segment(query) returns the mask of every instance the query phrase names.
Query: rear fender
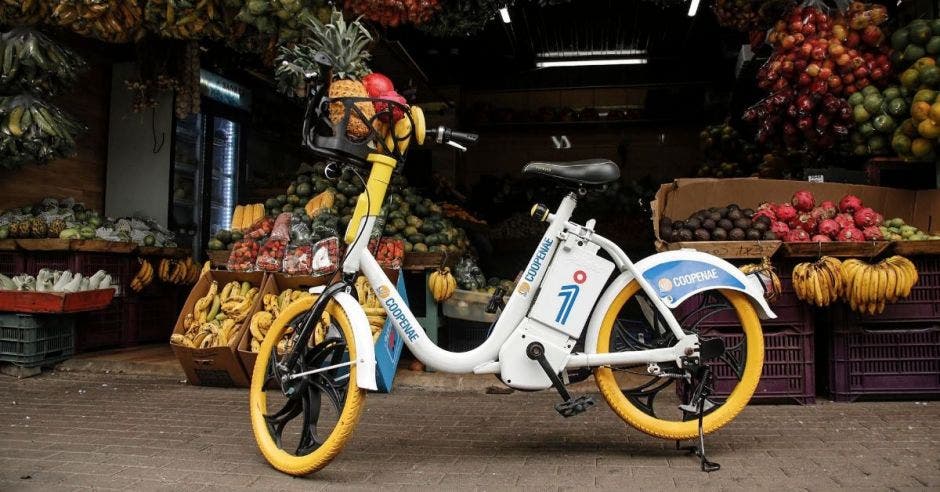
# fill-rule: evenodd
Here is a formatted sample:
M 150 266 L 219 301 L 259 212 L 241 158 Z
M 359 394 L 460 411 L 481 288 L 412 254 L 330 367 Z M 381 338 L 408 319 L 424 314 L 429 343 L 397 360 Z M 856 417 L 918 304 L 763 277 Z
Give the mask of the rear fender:
M 739 291 L 748 296 L 761 319 L 772 319 L 777 318 L 764 298 L 764 290 L 759 280 L 753 276 L 746 275 L 733 265 L 718 257 L 693 250 L 684 249 L 656 254 L 643 259 L 635 264 L 635 269 L 656 291 L 662 301 L 672 310 L 688 298 L 706 291 L 718 289 L 727 289 Z M 589 322 L 585 345 L 585 350 L 591 353 L 597 345 L 598 335 L 605 316 L 620 293 L 635 278 L 631 272 L 625 271 L 614 279 L 600 298 Z

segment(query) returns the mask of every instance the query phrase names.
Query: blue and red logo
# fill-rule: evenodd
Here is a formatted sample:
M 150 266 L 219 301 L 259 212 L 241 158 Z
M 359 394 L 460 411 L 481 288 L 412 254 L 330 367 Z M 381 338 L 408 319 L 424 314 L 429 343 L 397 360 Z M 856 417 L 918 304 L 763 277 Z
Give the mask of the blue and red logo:
M 579 285 L 584 283 L 587 278 L 587 274 L 582 270 L 576 270 L 573 275 L 574 284 L 567 284 L 562 286 L 558 295 L 563 298 L 561 306 L 558 313 L 556 314 L 555 321 L 563 325 L 566 324 L 568 317 L 580 291 Z

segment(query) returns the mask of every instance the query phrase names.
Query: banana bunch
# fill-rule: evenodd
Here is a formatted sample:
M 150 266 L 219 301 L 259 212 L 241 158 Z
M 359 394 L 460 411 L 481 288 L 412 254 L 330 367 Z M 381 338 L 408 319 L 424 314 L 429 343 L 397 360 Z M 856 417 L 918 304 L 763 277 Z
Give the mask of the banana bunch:
M 182 261 L 165 259 L 160 260 L 158 271 L 158 276 L 163 282 L 181 285 L 185 284 L 188 285 L 195 284 L 201 274 L 200 267 L 195 264 L 191 258 Z M 203 266 L 203 272 L 206 266 Z
M 204 37 L 209 37 L 219 39 L 223 37 L 222 22 L 223 18 L 221 6 L 219 0 L 147 0 L 144 15 L 146 26 L 149 30 L 163 37 L 187 40 L 197 40 Z
M 139 2 L 134 1 L 120 0 L 57 0 L 58 4 L 52 10 L 52 20 L 60 26 L 65 27 L 83 36 L 95 38 L 105 42 L 124 43 L 138 39 L 144 35 L 142 28 L 143 12 Z
M 842 262 L 834 257 L 824 256 L 814 263 L 799 263 L 793 268 L 792 281 L 796 295 L 801 300 L 820 307 L 828 306 L 842 295 L 845 290 L 845 284 L 842 269 Z
M 291 304 L 302 299 L 316 296 L 304 290 L 297 290 L 287 289 L 278 294 L 264 294 L 262 301 L 263 309 L 254 314 L 249 323 L 249 330 L 252 336 L 250 343 L 250 351 L 258 352 L 266 334 L 275 319 Z M 330 322 L 329 315 L 324 313 L 325 321 L 322 316 L 314 335 L 311 340 L 311 344 L 322 342 Z M 283 339 L 278 344 L 278 353 L 284 353 L 291 345 L 290 337 L 293 333 L 293 328 L 288 328 Z
M 870 264 L 860 260 L 854 259 L 847 260 L 843 263 L 842 270 L 846 283 L 844 298 L 853 310 L 863 314 L 874 314 L 883 312 L 886 303 L 896 301 L 909 296 L 914 285 L 918 282 L 919 276 L 916 268 L 912 262 L 903 256 L 892 256 L 876 264 Z
M 739 269 L 746 275 L 755 275 L 763 282 L 765 294 L 764 295 L 768 302 L 772 302 L 781 294 L 782 290 L 781 282 L 773 266 L 770 261 L 769 257 L 763 257 L 761 263 L 748 264 L 742 265 Z
M 49 13 L 49 2 L 44 0 L 0 0 L 0 24 L 16 26 L 34 25 L 46 19 Z
M 8 169 L 15 169 L 27 163 L 44 163 L 51 160 L 72 155 L 75 149 L 75 134 L 85 130 L 84 126 L 59 109 L 27 94 L 4 98 L 0 96 L 0 165 Z
M 141 266 L 137 273 L 131 282 L 131 289 L 135 292 L 139 292 L 141 291 L 152 282 L 154 274 L 154 269 L 151 263 L 145 259 L 139 259 Z
M 356 281 L 355 285 L 359 303 L 362 307 L 368 319 L 373 337 L 373 342 L 377 341 L 384 327 L 386 319 L 386 313 L 380 301 L 364 276 L 359 276 Z
M 79 76 L 87 67 L 86 62 L 73 51 L 62 46 L 40 32 L 25 28 L 17 28 L 0 36 L 0 86 L 1 92 L 12 93 L 27 92 L 46 96 L 53 95 L 74 85 L 77 81 Z
M 183 324 L 185 332 L 171 335 L 170 343 L 191 348 L 210 348 L 230 345 L 237 337 L 240 327 L 247 317 L 258 293 L 258 289 L 245 282 L 234 281 L 225 285 L 220 292 L 218 282 L 213 281 L 207 293 L 195 303 L 193 312 L 185 315 Z

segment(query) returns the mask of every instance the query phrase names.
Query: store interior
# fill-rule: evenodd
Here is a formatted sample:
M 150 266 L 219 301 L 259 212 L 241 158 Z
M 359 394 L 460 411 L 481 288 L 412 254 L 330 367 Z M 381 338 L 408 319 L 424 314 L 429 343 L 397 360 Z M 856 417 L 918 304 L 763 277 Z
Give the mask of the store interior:
M 285 73 L 316 31 L 308 22 L 358 24 L 369 33 L 367 70 L 388 77 L 403 105 L 421 107 L 429 129 L 443 126 L 480 135 L 470 148 L 413 142 L 392 177 L 389 205 L 382 209 L 386 232 L 375 248 L 424 327 L 442 347 L 461 352 L 481 344 L 496 317 L 483 309 L 501 292 L 509 295 L 540 242 L 546 225 L 531 217 L 535 203 L 554 208 L 567 193 L 585 191 L 572 221 L 596 220 L 596 229 L 636 260 L 670 249 L 691 247 L 724 257 L 736 266 L 772 261 L 787 286 L 795 264 L 825 255 L 876 261 L 893 253 L 918 258 L 920 305 L 878 317 L 876 300 L 865 326 L 898 326 L 940 337 L 937 233 L 940 216 L 938 149 L 940 134 L 940 13 L 935 1 L 909 0 L 882 4 L 735 0 L 516 0 L 427 0 L 401 11 L 388 1 L 210 1 L 171 12 L 175 0 L 87 3 L 34 1 L 20 6 L 0 3 L 0 56 L 0 168 L 0 275 L 37 286 L 42 269 L 92 276 L 103 269 L 115 291 L 98 309 L 68 313 L 72 348 L 19 366 L 180 376 L 193 384 L 245 386 L 258 342 L 244 314 L 227 339 L 217 335 L 215 345 L 192 345 L 185 319 L 208 290 L 204 263 L 222 288 L 232 282 L 248 282 L 240 295 L 258 295 L 250 313 L 268 310 L 261 297 L 326 284 L 339 265 L 290 271 L 284 258 L 270 270 L 260 264 L 279 216 L 288 215 L 287 255 L 332 239 L 339 248 L 363 187 L 356 173 L 305 143 L 305 121 L 311 117 L 303 77 Z M 830 310 L 784 292 L 785 323 L 765 328 L 783 347 L 767 361 L 789 361 L 790 384 L 768 378 L 768 398 L 810 403 L 819 395 L 855 397 L 868 390 L 841 390 L 831 367 L 845 362 L 840 338 L 821 328 L 849 311 L 849 300 Z M 784 231 L 732 226 L 718 234 L 690 225 L 697 211 L 724 206 L 724 221 L 733 202 L 755 215 L 764 202 L 788 202 L 804 189 L 839 206 L 844 195 L 860 196 L 871 209 L 873 232 L 848 224 L 862 236 L 840 239 L 815 225 L 791 239 L 792 225 Z M 619 166 L 620 179 L 587 190 L 521 172 L 526 163 L 606 158 Z M 460 303 L 439 292 L 432 276 L 446 265 L 453 274 Z M 188 364 L 209 348 L 232 349 L 199 376 Z M 926 371 L 936 382 L 910 382 L 912 392 L 940 394 L 940 369 L 934 360 Z M 403 370 L 426 369 L 399 343 L 392 363 Z M 800 63 L 834 75 L 805 81 L 790 73 Z M 852 70 L 837 61 L 847 49 L 857 53 Z M 392 327 L 382 319 L 373 334 L 388 337 Z M 797 33 L 808 54 L 792 46 Z

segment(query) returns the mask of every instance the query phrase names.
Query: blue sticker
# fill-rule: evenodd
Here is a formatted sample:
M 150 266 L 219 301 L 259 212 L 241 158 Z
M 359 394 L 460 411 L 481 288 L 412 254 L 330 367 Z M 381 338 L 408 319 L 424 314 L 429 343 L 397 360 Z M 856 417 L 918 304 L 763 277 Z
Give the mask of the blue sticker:
M 662 263 L 647 270 L 643 273 L 645 280 L 650 283 L 664 301 L 668 304 L 678 301 L 695 292 L 708 288 L 718 287 L 742 289 L 746 288 L 739 280 L 729 273 L 714 265 L 700 261 L 686 260 L 680 260 Z

